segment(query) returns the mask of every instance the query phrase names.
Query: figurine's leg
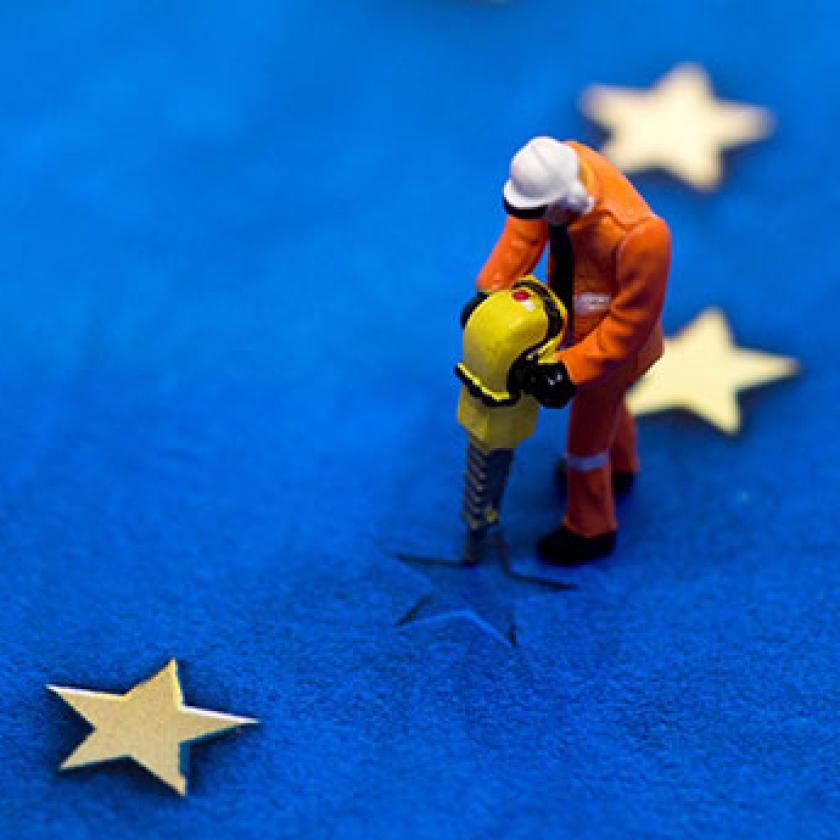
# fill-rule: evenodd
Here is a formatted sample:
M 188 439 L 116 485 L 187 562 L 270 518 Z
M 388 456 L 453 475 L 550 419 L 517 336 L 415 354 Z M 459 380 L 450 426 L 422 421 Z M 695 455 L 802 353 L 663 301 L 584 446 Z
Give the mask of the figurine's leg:
M 636 423 L 627 406 L 626 400 L 622 400 L 619 409 L 619 418 L 613 443 L 610 449 L 610 460 L 612 472 L 613 490 L 617 497 L 630 489 L 640 469 L 640 464 L 637 449 L 637 440 Z M 565 492 L 567 485 L 568 470 L 565 456 L 560 458 L 555 468 L 554 480 L 559 489 Z
M 618 412 L 618 419 L 615 436 L 610 452 L 610 458 L 613 477 L 613 490 L 618 497 L 623 494 L 631 488 L 640 469 L 640 465 L 637 447 L 637 435 L 635 421 L 627 406 L 626 400 L 622 399 Z
M 620 421 L 620 410 L 623 400 L 623 390 L 603 387 L 581 392 L 573 399 L 569 424 L 566 459 L 568 493 L 565 526 L 581 537 L 594 537 L 617 530 L 611 473 L 611 453 Z
M 635 421 L 627 406 L 626 400 L 622 399 L 618 411 L 618 421 L 615 436 L 610 452 L 611 465 L 614 472 L 638 473 L 640 467 L 637 446 L 637 434 Z
M 566 455 L 567 481 L 567 510 L 561 526 L 538 541 L 538 552 L 545 562 L 561 565 L 577 565 L 608 554 L 614 549 L 617 526 L 610 455 L 618 427 L 625 388 L 617 383 L 581 391 L 572 400 Z

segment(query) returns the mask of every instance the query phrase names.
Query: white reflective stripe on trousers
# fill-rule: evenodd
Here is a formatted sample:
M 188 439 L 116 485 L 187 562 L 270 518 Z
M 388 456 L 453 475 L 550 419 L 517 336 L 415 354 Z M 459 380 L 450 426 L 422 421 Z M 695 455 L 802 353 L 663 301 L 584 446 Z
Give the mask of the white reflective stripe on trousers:
M 610 456 L 609 450 L 604 451 L 590 456 L 579 456 L 567 452 L 565 457 L 567 468 L 579 472 L 587 472 L 605 467 L 609 464 Z

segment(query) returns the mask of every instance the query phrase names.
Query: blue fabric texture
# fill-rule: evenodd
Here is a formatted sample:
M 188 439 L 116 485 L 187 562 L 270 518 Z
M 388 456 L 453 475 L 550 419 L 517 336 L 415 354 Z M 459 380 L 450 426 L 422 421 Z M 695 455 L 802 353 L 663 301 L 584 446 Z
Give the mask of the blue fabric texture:
M 838 95 L 837 4 L 707 0 L 570 3 L 389 0 L 108 1 L 3 3 L 0 225 L 0 539 L 4 597 L 0 617 L 0 835 L 7 837 L 178 837 L 830 837 L 838 834 L 838 620 L 840 468 L 836 242 Z M 598 564 L 560 576 L 574 591 L 492 585 L 493 605 L 471 610 L 484 589 L 398 560 L 400 552 L 454 561 L 463 529 L 457 517 L 465 443 L 454 418 L 460 309 L 504 219 L 499 194 L 511 153 L 536 133 L 602 142 L 576 105 L 590 82 L 646 87 L 684 59 L 706 66 L 721 97 L 768 106 L 779 118 L 772 140 L 729 154 L 723 189 L 704 196 L 657 172 L 635 180 L 673 230 L 676 253 L 664 324 L 673 333 L 710 304 L 724 308 L 739 344 L 799 358 L 803 376 L 746 395 L 744 433 L 730 439 L 685 413 L 669 413 L 641 423 L 642 479 L 620 509 L 618 552 Z M 260 718 L 260 726 L 194 748 L 186 801 L 126 762 L 60 775 L 55 769 L 86 732 L 85 724 L 43 688 L 48 683 L 123 692 L 172 658 L 179 660 L 188 704 Z M 545 414 L 515 461 L 504 514 L 512 569 L 536 575 L 533 544 L 562 513 L 551 472 L 563 445 L 564 413 Z M 518 648 L 482 625 L 496 615 L 515 621 Z M 416 620 L 398 623 L 421 601 Z

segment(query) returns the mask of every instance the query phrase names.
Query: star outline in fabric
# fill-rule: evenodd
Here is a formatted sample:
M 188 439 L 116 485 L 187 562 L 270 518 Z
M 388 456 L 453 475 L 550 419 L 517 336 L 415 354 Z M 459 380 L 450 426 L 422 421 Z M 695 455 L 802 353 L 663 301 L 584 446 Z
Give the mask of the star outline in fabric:
M 488 550 L 480 563 L 454 562 L 438 558 L 402 553 L 393 555 L 403 564 L 421 572 L 431 583 L 433 588 L 419 597 L 394 626 L 403 627 L 412 624 L 432 623 L 457 618 L 468 620 L 484 632 L 512 649 L 519 648 L 515 615 L 518 592 L 556 592 L 577 590 L 577 585 L 518 572 L 511 567 L 508 553 L 501 532 L 488 537 Z M 441 581 L 458 581 L 458 586 L 450 585 L 449 591 L 441 591 Z

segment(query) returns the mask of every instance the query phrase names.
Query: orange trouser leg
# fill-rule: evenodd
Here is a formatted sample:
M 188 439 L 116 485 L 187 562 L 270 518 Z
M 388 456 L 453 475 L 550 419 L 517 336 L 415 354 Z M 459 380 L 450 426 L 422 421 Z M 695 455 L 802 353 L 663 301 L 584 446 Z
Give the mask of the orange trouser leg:
M 618 422 L 614 439 L 610 452 L 611 469 L 615 472 L 622 472 L 637 473 L 640 468 L 637 446 L 637 437 L 635 421 L 627 407 L 626 400 L 622 399 L 619 408 Z
M 611 452 L 620 427 L 622 431 L 622 444 L 630 442 L 626 436 L 632 428 L 625 418 L 624 397 L 626 387 L 625 383 L 607 384 L 579 392 L 572 401 L 567 444 L 567 510 L 563 525 L 581 536 L 592 537 L 615 531 L 617 527 L 611 475 Z

